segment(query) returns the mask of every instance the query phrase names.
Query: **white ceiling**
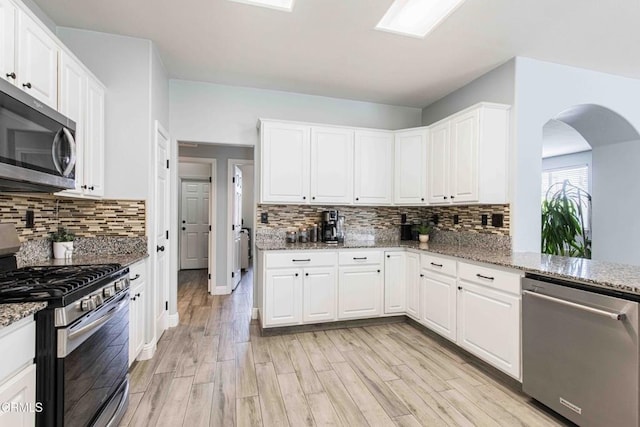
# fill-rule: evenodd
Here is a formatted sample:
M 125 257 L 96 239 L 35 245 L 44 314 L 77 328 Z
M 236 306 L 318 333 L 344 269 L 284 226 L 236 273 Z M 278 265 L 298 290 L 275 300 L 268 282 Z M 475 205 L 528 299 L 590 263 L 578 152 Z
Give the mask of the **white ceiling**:
M 640 2 L 636 0 L 468 0 L 448 19 L 423 40 L 372 30 L 393 0 L 297 0 L 292 14 L 221 0 L 34 0 L 60 26 L 69 26 L 151 39 L 157 44 L 171 77 L 176 78 L 281 90 L 417 107 L 425 106 L 517 55 L 640 78 L 640 56 L 636 53 L 640 42 Z

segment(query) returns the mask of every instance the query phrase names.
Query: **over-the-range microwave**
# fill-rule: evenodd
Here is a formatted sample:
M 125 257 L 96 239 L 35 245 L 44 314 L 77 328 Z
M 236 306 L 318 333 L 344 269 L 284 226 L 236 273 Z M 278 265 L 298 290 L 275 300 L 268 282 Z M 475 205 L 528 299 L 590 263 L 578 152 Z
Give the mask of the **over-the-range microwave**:
M 75 141 L 76 123 L 0 77 L 0 192 L 44 192 L 51 193 L 66 189 L 75 189 L 76 146 Z

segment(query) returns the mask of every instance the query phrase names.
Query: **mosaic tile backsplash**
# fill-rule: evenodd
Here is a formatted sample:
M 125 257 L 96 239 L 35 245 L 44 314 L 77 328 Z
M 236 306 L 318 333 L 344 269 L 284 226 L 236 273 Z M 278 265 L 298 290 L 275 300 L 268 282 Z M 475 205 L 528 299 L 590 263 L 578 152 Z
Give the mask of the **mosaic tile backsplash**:
M 34 195 L 0 194 L 0 223 L 14 223 L 22 242 L 47 238 L 50 232 L 55 231 L 59 227 L 64 227 L 68 229 L 78 237 L 144 237 L 146 233 L 145 224 L 145 202 L 141 200 L 98 200 L 67 198 L 62 198 L 51 195 Z M 35 215 L 34 228 L 26 228 L 26 210 L 33 210 Z

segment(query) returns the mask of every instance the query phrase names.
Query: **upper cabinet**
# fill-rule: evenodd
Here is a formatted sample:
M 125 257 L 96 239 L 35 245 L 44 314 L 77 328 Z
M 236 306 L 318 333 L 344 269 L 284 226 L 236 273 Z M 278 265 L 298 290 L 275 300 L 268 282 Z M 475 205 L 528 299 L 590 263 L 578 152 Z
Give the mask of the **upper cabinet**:
M 349 129 L 325 127 L 311 127 L 311 155 L 310 159 L 311 165 L 310 169 L 311 173 L 310 187 L 311 203 L 321 204 L 326 203 L 336 203 L 347 204 L 352 202 L 353 196 L 353 165 L 354 131 Z
M 427 193 L 427 136 L 428 132 L 426 128 L 395 132 L 395 177 L 394 202 L 397 204 L 418 205 L 426 203 Z
M 356 130 L 355 135 L 354 166 L 354 203 L 362 205 L 387 205 L 393 203 L 393 168 L 394 146 L 394 136 L 392 132 L 378 131 L 366 131 Z
M 59 48 L 56 42 L 38 23 L 33 20 L 23 11 L 18 11 L 18 20 L 17 69 L 17 85 L 34 97 L 52 108 L 56 109 L 58 96 L 57 87 L 58 54 Z
M 16 78 L 15 47 L 15 29 L 17 12 L 17 8 L 8 0 L 0 0 L 0 77 L 14 83 Z
M 84 182 L 82 186 L 85 195 L 96 197 L 100 197 L 104 195 L 104 181 L 105 121 L 105 90 L 101 83 L 90 76 L 87 81 L 87 101 L 84 148 Z
M 470 203 L 499 204 L 508 202 L 507 175 L 509 129 L 509 105 L 482 103 L 430 126 L 428 156 L 428 199 L 430 204 L 466 204 Z

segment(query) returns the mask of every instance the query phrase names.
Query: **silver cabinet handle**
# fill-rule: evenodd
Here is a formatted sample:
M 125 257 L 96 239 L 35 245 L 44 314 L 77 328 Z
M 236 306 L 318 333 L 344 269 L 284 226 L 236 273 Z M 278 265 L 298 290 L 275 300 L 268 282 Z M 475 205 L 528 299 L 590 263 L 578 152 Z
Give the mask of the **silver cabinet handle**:
M 594 314 L 610 318 L 610 319 L 622 321 L 626 319 L 626 313 L 621 313 L 611 312 L 565 300 L 534 292 L 528 291 L 524 291 L 523 294 L 527 295 L 562 305 L 585 311 Z

